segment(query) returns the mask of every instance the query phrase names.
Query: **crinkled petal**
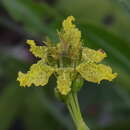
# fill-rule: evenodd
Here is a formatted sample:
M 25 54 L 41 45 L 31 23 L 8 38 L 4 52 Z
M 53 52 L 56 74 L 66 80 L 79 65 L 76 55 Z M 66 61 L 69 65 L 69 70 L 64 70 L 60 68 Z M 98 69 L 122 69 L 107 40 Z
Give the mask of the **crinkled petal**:
M 105 52 L 104 51 L 100 49 L 96 51 L 97 50 L 92 49 L 85 47 L 87 48 L 83 48 L 82 53 L 82 59 L 83 61 L 87 61 L 90 62 L 88 61 L 92 62 L 96 62 L 97 63 L 101 61 L 107 56 Z
M 27 40 L 27 44 L 30 45 L 30 51 L 33 53 L 31 54 L 35 54 L 33 55 L 40 58 L 46 58 L 47 54 L 47 47 L 45 46 L 37 46 L 34 40 Z
M 68 31 L 68 30 L 76 28 L 75 27 L 75 25 L 71 22 L 75 21 L 75 18 L 72 16 L 68 16 L 67 19 L 66 18 L 63 22 L 63 26 L 62 24 L 64 31 Z
M 67 95 L 71 90 L 71 86 L 72 82 L 71 75 L 72 71 L 69 69 L 62 69 L 64 70 L 60 70 L 56 73 L 58 73 L 57 82 L 57 88 L 59 92 L 63 95 Z
M 76 56 L 80 54 L 79 53 L 81 45 L 81 33 L 77 27 L 76 29 L 76 27 L 72 22 L 75 20 L 73 16 L 68 16 L 70 17 L 66 17 L 68 18 L 64 20 L 62 25 L 63 27 L 63 29 L 60 33 L 59 31 L 59 35 L 61 42 L 61 47 L 65 50 L 63 51 L 67 51 L 70 50 L 68 51 L 73 52 L 71 55 L 72 58 L 78 57 Z
M 77 27 L 76 29 L 76 26 L 71 22 L 75 21 L 74 17 L 73 16 L 69 16 L 68 18 L 67 16 L 67 19 L 63 21 L 63 25 L 64 35 L 64 39 L 68 41 L 67 42 L 71 44 L 72 46 L 76 46 L 76 47 L 80 45 L 82 43 L 80 41 L 81 37 L 81 33 Z
M 40 60 L 37 64 L 33 64 L 28 72 L 26 73 L 19 72 L 18 74 L 18 78 L 16 79 L 20 82 L 20 86 L 31 86 L 33 84 L 36 86 L 43 86 L 47 84 L 49 79 L 49 78 L 54 71 L 55 70 L 51 67 L 43 63 L 45 62 L 42 60 Z
M 109 66 L 108 66 L 101 64 L 97 64 L 89 62 L 85 62 L 87 63 L 83 63 L 79 65 L 76 69 L 81 75 L 85 80 L 90 81 L 96 83 L 100 83 L 100 81 L 105 80 L 107 80 L 112 81 L 117 75 L 115 72 L 113 75 L 112 70 Z

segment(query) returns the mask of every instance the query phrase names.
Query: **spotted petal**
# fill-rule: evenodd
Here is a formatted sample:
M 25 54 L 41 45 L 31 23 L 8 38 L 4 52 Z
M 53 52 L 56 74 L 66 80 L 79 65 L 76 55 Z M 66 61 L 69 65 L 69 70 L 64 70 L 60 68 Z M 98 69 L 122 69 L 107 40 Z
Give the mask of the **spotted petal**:
M 71 90 L 71 86 L 72 82 L 71 75 L 72 71 L 69 69 L 60 69 L 62 70 L 58 70 L 57 74 L 58 72 L 57 84 L 57 88 L 59 92 L 63 95 L 67 95 Z
M 20 86 L 31 86 L 33 84 L 36 86 L 41 86 L 39 85 L 43 86 L 47 84 L 49 79 L 49 78 L 54 71 L 55 70 L 51 67 L 43 63 L 45 62 L 42 60 L 40 60 L 37 64 L 33 64 L 28 72 L 26 73 L 19 72 L 18 74 L 18 78 L 16 79 L 20 82 Z
M 113 75 L 112 70 L 109 66 L 108 66 L 101 64 L 97 64 L 89 62 L 85 62 L 85 63 L 80 64 L 76 69 L 81 75 L 85 80 L 90 81 L 96 83 L 100 83 L 100 81 L 105 80 L 107 80 L 112 81 L 117 75 L 115 72 Z
M 80 45 L 81 33 L 78 28 L 76 28 L 75 24 L 71 23 L 76 20 L 74 18 L 73 16 L 69 16 L 66 20 L 63 21 L 63 25 L 64 35 L 64 39 L 67 39 L 65 40 L 73 46 L 77 46 L 76 47 Z
M 68 16 L 70 17 L 66 17 L 68 18 L 64 20 L 62 25 L 63 27 L 62 31 L 60 33 L 59 31 L 59 36 L 61 41 L 61 45 L 64 50 L 64 51 L 68 51 L 70 48 L 70 52 L 73 52 L 73 54 L 71 54 L 72 59 L 73 58 L 77 57 L 78 54 L 79 56 L 79 52 L 81 45 L 81 33 L 78 28 L 76 28 L 75 24 L 71 23 L 76 20 L 74 18 L 73 16 Z
M 96 62 L 97 63 L 101 61 L 107 56 L 105 52 L 104 51 L 100 49 L 96 51 L 97 50 L 92 49 L 85 47 L 87 48 L 83 48 L 82 53 L 82 59 L 83 61 Z
M 45 46 L 37 46 L 34 40 L 27 40 L 27 44 L 30 45 L 30 50 L 32 53 L 33 54 L 37 57 L 42 58 L 46 58 L 47 52 L 47 47 Z

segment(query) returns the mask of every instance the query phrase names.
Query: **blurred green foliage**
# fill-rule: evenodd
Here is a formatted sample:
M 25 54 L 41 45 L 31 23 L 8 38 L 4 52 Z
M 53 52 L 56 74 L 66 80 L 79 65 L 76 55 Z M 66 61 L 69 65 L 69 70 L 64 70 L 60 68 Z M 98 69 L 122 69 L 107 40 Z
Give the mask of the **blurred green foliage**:
M 87 122 L 92 130 L 126 130 L 130 129 L 130 53 L 130 10 L 130 5 L 129 1 L 125 0 L 122 3 L 122 0 L 98 0 L 98 2 L 95 0 L 71 0 L 53 1 L 23 0 L 0 0 L 0 8 L 4 12 L 0 16 L 0 26 L 14 31 L 20 34 L 22 40 L 17 41 L 16 46 L 24 47 L 25 45 L 24 41 L 27 39 L 36 39 L 43 40 L 47 35 L 55 42 L 57 42 L 56 30 L 60 28 L 61 22 L 66 16 L 71 15 L 75 16 L 78 25 L 82 32 L 84 44 L 93 48 L 101 48 L 108 53 L 108 57 L 105 64 L 109 63 L 119 75 L 117 79 L 111 83 L 106 82 L 102 82 L 101 85 L 93 84 L 87 82 L 84 86 L 79 95 L 79 99 L 81 103 L 81 107 Z M 20 59 L 16 56 L 12 55 L 11 51 L 8 52 L 11 48 L 2 50 L 8 46 L 1 40 L 0 50 L 1 52 L 0 57 L 0 87 L 0 130 L 73 130 L 72 122 L 64 105 L 56 100 L 53 93 L 53 87 L 55 84 L 53 77 L 48 87 L 34 88 L 36 87 L 28 88 L 19 88 L 17 81 L 16 83 L 17 72 L 21 70 L 25 71 L 29 67 L 29 63 Z

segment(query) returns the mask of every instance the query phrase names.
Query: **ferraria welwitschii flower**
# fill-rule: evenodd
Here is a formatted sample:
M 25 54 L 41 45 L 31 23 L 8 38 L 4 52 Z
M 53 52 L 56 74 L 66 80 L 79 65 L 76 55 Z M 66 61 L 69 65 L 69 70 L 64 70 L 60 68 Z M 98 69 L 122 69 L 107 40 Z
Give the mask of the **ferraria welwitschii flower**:
M 27 40 L 27 44 L 30 45 L 30 50 L 33 54 L 35 56 L 41 59 L 37 63 L 32 65 L 29 71 L 26 73 L 19 72 L 17 80 L 20 82 L 20 86 L 26 87 L 27 86 L 31 86 L 32 84 L 36 86 L 43 86 L 47 84 L 50 77 L 53 73 L 57 78 L 57 86 L 56 88 L 58 92 L 62 95 L 67 95 L 72 89 L 73 83 L 77 78 L 81 77 L 86 80 L 95 83 L 99 83 L 103 80 L 107 80 L 112 81 L 117 75 L 116 73 L 112 73 L 112 69 L 108 66 L 100 63 L 107 55 L 106 54 L 103 50 L 99 49 L 100 50 L 94 50 L 87 47 L 84 47 L 81 38 L 81 33 L 78 28 L 77 29 L 74 23 L 73 25 L 73 21 L 75 20 L 73 16 L 70 16 L 62 22 L 62 29 L 58 33 L 59 39 L 59 43 L 55 44 L 52 44 L 50 40 L 46 41 L 44 45 L 42 46 L 37 46 L 34 40 Z

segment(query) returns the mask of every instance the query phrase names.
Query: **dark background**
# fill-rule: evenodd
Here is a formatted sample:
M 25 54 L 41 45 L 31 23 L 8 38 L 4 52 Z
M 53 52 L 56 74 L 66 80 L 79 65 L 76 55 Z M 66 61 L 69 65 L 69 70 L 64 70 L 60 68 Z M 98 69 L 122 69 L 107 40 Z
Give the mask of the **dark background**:
M 56 84 L 54 78 L 50 79 L 50 83 L 44 87 L 20 88 L 18 83 L 16 80 L 18 71 L 20 70 L 26 72 L 31 64 L 37 60 L 31 54 L 28 50 L 29 47 L 25 44 L 27 39 L 33 39 L 39 42 L 43 40 L 48 36 L 55 42 L 57 41 L 56 29 L 60 29 L 62 20 L 66 18 L 67 16 L 72 15 L 76 18 L 76 23 L 82 32 L 82 38 L 84 42 L 88 47 L 96 49 L 101 48 L 108 54 L 108 58 L 105 61 L 105 63 L 111 65 L 114 71 L 118 73 L 118 78 L 112 82 L 104 81 L 99 85 L 86 82 L 79 94 L 79 98 L 82 112 L 85 119 L 89 127 L 93 130 L 130 130 L 130 4 L 129 0 L 57 0 L 0 0 L 0 130 L 74 130 L 72 121 L 65 106 L 54 97 L 54 88 Z

